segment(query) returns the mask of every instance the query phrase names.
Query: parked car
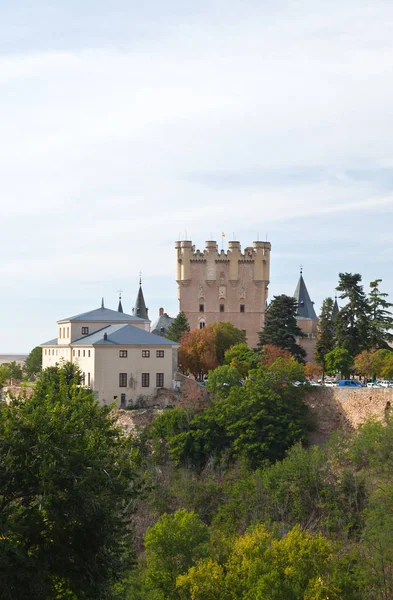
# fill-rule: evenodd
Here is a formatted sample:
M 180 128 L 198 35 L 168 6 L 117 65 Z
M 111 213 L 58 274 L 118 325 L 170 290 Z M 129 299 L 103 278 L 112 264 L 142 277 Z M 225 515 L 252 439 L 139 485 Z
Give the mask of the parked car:
M 338 387 L 350 387 L 354 388 L 355 387 L 359 388 L 360 387 L 364 387 L 364 385 L 358 380 L 353 379 L 351 380 L 340 380 L 338 383 Z
M 370 388 L 378 388 L 382 389 L 383 387 L 380 383 L 376 382 L 369 382 L 368 384 L 367 382 L 367 387 Z
M 393 382 L 389 380 L 379 380 L 376 382 L 380 385 L 379 386 L 384 388 L 393 387 Z
M 329 387 L 336 387 L 337 385 L 338 384 L 334 381 L 325 380 L 323 384 L 324 386 Z

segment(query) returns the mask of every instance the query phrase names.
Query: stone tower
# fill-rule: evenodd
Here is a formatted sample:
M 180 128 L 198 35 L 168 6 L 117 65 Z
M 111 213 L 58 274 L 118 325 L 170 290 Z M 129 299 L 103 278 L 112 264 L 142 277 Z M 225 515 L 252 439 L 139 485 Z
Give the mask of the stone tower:
M 187 316 L 191 328 L 200 328 L 217 322 L 228 321 L 238 328 L 246 332 L 248 345 L 255 348 L 259 340 L 258 333 L 263 327 L 270 272 L 270 259 L 271 243 L 256 241 L 242 253 L 239 241 L 228 241 L 228 252 L 219 251 L 217 241 L 207 241 L 203 251 L 196 250 L 191 241 L 177 241 L 175 245 L 177 262 L 176 280 L 178 285 L 178 295 L 181 309 Z

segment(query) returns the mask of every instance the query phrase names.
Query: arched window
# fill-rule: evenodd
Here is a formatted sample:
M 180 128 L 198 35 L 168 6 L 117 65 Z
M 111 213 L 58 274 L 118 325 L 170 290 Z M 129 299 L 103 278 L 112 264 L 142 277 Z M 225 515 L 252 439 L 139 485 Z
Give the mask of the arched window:
M 200 319 L 199 324 L 199 328 L 202 329 L 204 328 L 206 324 L 206 320 L 203 318 L 204 319 Z

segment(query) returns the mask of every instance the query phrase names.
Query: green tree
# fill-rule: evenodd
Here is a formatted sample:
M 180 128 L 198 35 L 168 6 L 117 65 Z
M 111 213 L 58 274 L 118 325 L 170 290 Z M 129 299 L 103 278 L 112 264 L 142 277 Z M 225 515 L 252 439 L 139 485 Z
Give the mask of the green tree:
M 225 359 L 225 352 L 233 346 L 241 343 L 245 343 L 246 335 L 245 333 L 228 322 L 219 322 L 221 323 L 216 323 L 211 326 L 215 335 L 217 364 L 222 365 Z
M 284 295 L 275 296 L 266 313 L 264 329 L 259 334 L 259 341 L 258 348 L 260 351 L 264 345 L 273 345 L 284 350 L 289 351 L 294 358 L 300 362 L 304 362 L 306 352 L 296 341 L 296 339 L 304 337 L 304 334 L 297 324 L 296 316 L 297 312 L 297 303 L 294 298 Z
M 361 274 L 340 273 L 337 289 L 341 293 L 340 298 L 348 301 L 347 304 L 340 309 L 336 317 L 335 323 L 336 331 L 336 345 L 340 348 L 346 349 L 352 357 L 359 354 L 363 349 L 370 349 L 370 331 L 369 327 L 370 321 L 370 310 L 368 302 L 361 283 Z
M 302 401 L 303 391 L 289 383 L 300 376 L 299 369 L 303 368 L 293 358 L 290 365 L 285 365 L 281 358 L 269 369 L 261 367 L 251 372 L 251 376 L 242 387 L 232 386 L 227 397 L 213 404 L 190 421 L 190 429 L 168 439 L 169 453 L 176 464 L 191 464 L 197 468 L 203 467 L 212 455 L 221 456 L 225 453 L 232 458 L 245 460 L 253 469 L 265 461 L 273 461 L 283 457 L 287 449 L 295 442 L 304 439 L 308 409 Z
M 147 564 L 146 573 L 146 580 L 148 587 L 161 593 L 158 598 L 169 599 L 179 599 L 179 594 L 176 588 L 176 580 L 178 576 L 186 572 L 200 559 L 206 557 L 208 553 L 209 531 L 196 514 L 185 510 L 178 510 L 173 515 L 163 514 L 153 527 L 148 528 L 145 537 L 146 560 Z
M 259 524 L 233 541 L 230 555 L 223 566 L 212 560 L 202 560 L 186 574 L 178 577 L 177 585 L 180 590 L 187 593 L 181 598 L 196 600 L 255 600 L 325 600 L 358 599 L 360 590 L 353 575 L 350 570 L 342 547 L 319 534 L 312 534 L 296 526 L 279 540 L 263 525 Z
M 246 377 L 248 375 L 249 371 L 257 367 L 259 362 L 259 355 L 244 342 L 231 346 L 224 354 L 225 363 L 236 369 L 240 373 L 242 377 Z
M 393 328 L 393 321 L 392 314 L 390 309 L 393 305 L 393 304 L 387 301 L 388 294 L 380 292 L 379 285 L 382 280 L 378 279 L 370 283 L 370 291 L 368 300 L 370 313 L 369 334 L 369 343 L 371 348 L 380 349 L 390 348 L 388 342 L 393 341 L 393 335 L 391 331 Z
M 52 368 L 49 382 L 39 381 L 32 397 L 0 404 L 0 576 L 2 597 L 14 600 L 41 600 L 45 598 L 76 598 L 80 599 L 109 598 L 114 581 L 128 563 L 130 556 L 128 548 L 130 535 L 127 525 L 131 504 L 136 494 L 136 479 L 131 460 L 130 443 L 113 424 L 108 415 L 110 407 L 100 408 L 91 391 L 68 382 L 66 368 Z
M 338 373 L 344 376 L 344 378 L 348 379 L 353 366 L 353 359 L 348 350 L 344 348 L 337 347 L 325 356 L 325 360 L 326 372 L 330 375 L 335 375 Z
M 33 379 L 38 375 L 42 368 L 42 349 L 40 346 L 36 346 L 30 353 L 26 359 L 24 365 L 24 370 L 28 379 Z
M 2 367 L 3 367 L 2 371 L 3 377 L 4 379 L 15 380 L 20 380 L 23 378 L 23 374 L 22 367 L 15 361 L 13 361 L 9 363 L 3 363 Z
M 206 385 L 209 391 L 219 398 L 226 398 L 229 394 L 232 387 L 241 385 L 240 380 L 241 376 L 238 370 L 228 365 L 223 365 L 209 372 L 208 380 Z
M 0 387 L 4 385 L 10 378 L 10 371 L 8 366 L 7 363 L 4 363 L 0 365 Z
M 333 299 L 328 297 L 323 301 L 319 318 L 318 329 L 318 334 L 315 353 L 314 357 L 316 362 L 321 366 L 323 371 L 322 378 L 324 378 L 325 368 L 326 368 L 325 361 L 325 356 L 334 349 L 335 341 L 335 318 L 333 314 L 333 310 L 334 304 Z
M 182 335 L 186 332 L 190 331 L 190 326 L 186 316 L 184 312 L 180 312 L 174 320 L 170 327 L 168 329 L 165 336 L 168 339 L 175 342 L 180 342 Z

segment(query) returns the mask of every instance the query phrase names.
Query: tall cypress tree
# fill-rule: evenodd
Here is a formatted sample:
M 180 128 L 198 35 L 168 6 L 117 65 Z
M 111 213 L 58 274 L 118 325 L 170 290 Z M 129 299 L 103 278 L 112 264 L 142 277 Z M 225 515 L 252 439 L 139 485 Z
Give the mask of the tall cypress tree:
M 388 331 L 393 329 L 393 320 L 391 311 L 389 310 L 393 305 L 393 304 L 387 301 L 388 294 L 380 292 L 379 285 L 382 280 L 378 278 L 377 280 L 370 282 L 369 305 L 370 314 L 369 335 L 369 340 L 370 348 L 382 349 L 386 349 L 390 348 L 388 342 L 393 340 L 393 335 Z
M 336 329 L 336 342 L 338 346 L 347 350 L 353 356 L 357 355 L 361 351 L 370 347 L 369 335 L 370 311 L 369 305 L 361 283 L 361 274 L 340 273 L 338 285 L 336 289 L 341 293 L 340 298 L 348 301 L 347 304 L 342 307 L 337 315 L 335 323 Z
M 265 325 L 263 330 L 259 334 L 259 340 L 258 349 L 261 350 L 264 345 L 270 344 L 289 351 L 296 360 L 303 362 L 307 352 L 296 342 L 296 338 L 303 338 L 304 334 L 297 324 L 296 316 L 298 307 L 295 298 L 285 295 L 274 296 L 274 297 L 268 309 L 265 319 Z
M 323 377 L 325 372 L 325 356 L 334 349 L 335 341 L 335 326 L 334 303 L 332 298 L 328 297 L 323 301 L 319 318 L 318 329 L 318 336 L 316 345 L 315 356 L 314 356 L 317 363 L 321 365 L 323 370 Z

